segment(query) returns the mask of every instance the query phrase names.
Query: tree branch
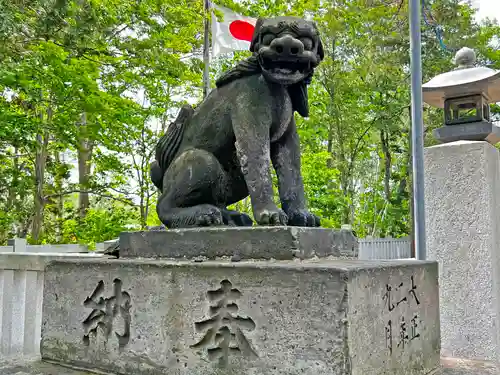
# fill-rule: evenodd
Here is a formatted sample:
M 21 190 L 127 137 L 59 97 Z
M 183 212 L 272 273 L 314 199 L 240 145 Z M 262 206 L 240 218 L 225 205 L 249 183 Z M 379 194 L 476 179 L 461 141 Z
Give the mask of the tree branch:
M 52 194 L 46 195 L 44 197 L 44 201 L 46 201 L 51 198 L 59 197 L 76 193 L 87 193 L 92 195 L 96 195 L 101 197 L 110 199 L 118 201 L 126 204 L 129 205 L 135 206 L 135 205 L 132 201 L 127 199 L 121 198 L 107 194 L 94 191 L 89 191 L 78 189 L 74 189 L 76 190 L 71 190 L 59 193 Z

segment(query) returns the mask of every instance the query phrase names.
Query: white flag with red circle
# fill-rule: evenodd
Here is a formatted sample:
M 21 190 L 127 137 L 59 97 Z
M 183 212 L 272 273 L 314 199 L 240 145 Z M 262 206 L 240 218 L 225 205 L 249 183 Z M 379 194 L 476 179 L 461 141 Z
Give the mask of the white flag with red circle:
M 257 19 L 240 15 L 227 8 L 215 5 L 212 2 L 212 8 L 215 8 L 223 14 L 223 18 L 220 22 L 212 11 L 212 56 L 215 57 L 220 54 L 241 50 L 249 50 L 250 44 Z

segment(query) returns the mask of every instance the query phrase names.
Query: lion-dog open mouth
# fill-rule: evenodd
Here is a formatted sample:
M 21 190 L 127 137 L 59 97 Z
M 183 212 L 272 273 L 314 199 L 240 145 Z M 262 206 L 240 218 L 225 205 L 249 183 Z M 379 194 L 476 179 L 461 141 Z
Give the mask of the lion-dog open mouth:
M 310 76 L 314 68 L 318 65 L 324 54 L 323 49 L 316 27 L 313 23 L 300 19 L 279 17 L 276 19 L 263 19 L 259 20 L 260 24 L 256 25 L 257 32 L 252 43 L 251 50 L 256 54 L 264 76 L 269 81 L 284 85 L 291 85 L 299 82 Z
M 263 72 L 267 78 L 274 82 L 284 84 L 293 84 L 302 80 L 310 74 L 312 70 L 310 60 L 304 61 L 297 61 L 275 60 L 267 58 L 260 58 L 259 60 L 261 64 Z

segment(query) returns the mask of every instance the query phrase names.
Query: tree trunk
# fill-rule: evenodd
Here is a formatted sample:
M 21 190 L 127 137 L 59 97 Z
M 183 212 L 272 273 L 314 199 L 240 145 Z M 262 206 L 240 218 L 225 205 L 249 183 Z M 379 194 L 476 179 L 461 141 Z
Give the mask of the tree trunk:
M 16 199 L 17 187 L 20 172 L 19 169 L 19 164 L 17 154 L 18 156 L 18 147 L 14 148 L 13 167 L 12 177 L 11 184 L 8 190 L 8 196 L 6 204 L 6 211 L 10 211 L 14 205 L 15 199 Z
M 145 202 L 144 191 L 141 191 L 140 204 L 140 219 L 141 229 L 145 229 L 147 221 L 146 210 Z
M 341 224 L 352 224 L 351 220 L 352 214 L 352 199 L 353 197 L 350 180 L 351 180 L 351 173 L 347 171 L 341 171 L 341 186 L 343 194 L 346 199 L 344 200 L 351 202 L 351 204 L 344 207 L 342 211 L 342 219 Z
M 329 158 L 327 161 L 327 167 L 332 169 L 333 165 L 333 146 L 334 126 L 333 122 L 336 116 L 332 116 L 332 120 L 329 124 L 328 138 L 327 143 L 327 150 L 329 154 Z M 332 44 L 332 52 L 331 56 L 333 65 L 335 63 L 336 41 L 333 37 Z M 330 93 L 330 98 L 332 106 L 332 111 L 334 107 L 335 87 L 333 87 Z
M 87 211 L 90 206 L 89 193 L 88 193 L 91 168 L 91 162 L 94 144 L 93 140 L 89 138 L 87 124 L 87 115 L 84 111 L 81 116 L 81 120 L 79 126 L 78 162 L 80 191 L 79 196 L 79 218 L 81 219 L 85 218 Z
M 56 220 L 55 231 L 56 242 L 59 243 L 62 241 L 62 232 L 63 232 L 62 228 L 64 207 L 64 199 L 62 194 L 60 194 L 57 198 Z M 62 193 L 63 184 L 63 178 L 59 172 L 55 173 L 55 188 L 57 193 Z M 60 154 L 57 150 L 54 155 L 58 166 L 60 166 L 61 162 Z
M 146 197 L 145 208 L 144 214 L 144 218 L 145 228 L 147 224 L 147 218 L 148 220 L 150 206 L 151 198 L 151 196 L 153 195 L 149 194 L 149 190 L 148 193 Z
M 45 175 L 49 138 L 49 130 L 52 120 L 53 115 L 52 108 L 49 106 L 46 111 L 46 126 L 43 132 L 38 132 L 36 136 L 36 140 L 35 175 L 34 212 L 32 226 L 32 234 L 31 232 L 32 239 L 35 243 L 39 243 L 42 232 L 43 226 L 45 199 L 44 201 L 44 189 Z M 40 111 L 40 118 L 42 125 L 44 122 L 44 113 Z
M 391 202 L 391 196 L 390 183 L 391 173 L 392 157 L 390 152 L 389 139 L 389 135 L 386 131 L 382 130 L 380 132 L 380 136 L 383 154 L 384 154 L 384 191 L 387 202 Z
M 38 133 L 36 137 L 37 145 L 37 150 L 35 160 L 35 183 L 34 206 L 34 212 L 31 235 L 34 242 L 38 243 L 41 236 L 43 223 L 44 205 L 44 182 L 49 136 L 48 131 L 43 134 Z

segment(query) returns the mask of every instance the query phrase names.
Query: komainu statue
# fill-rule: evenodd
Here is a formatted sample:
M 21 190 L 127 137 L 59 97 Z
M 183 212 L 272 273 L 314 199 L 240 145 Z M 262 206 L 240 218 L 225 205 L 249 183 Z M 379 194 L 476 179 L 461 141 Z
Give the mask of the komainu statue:
M 308 103 L 307 86 L 311 81 L 314 70 L 325 56 L 316 24 L 294 17 L 279 17 L 257 21 L 250 49 L 253 55 L 222 75 L 216 82 L 216 87 L 196 109 L 186 106 L 182 108 L 177 118 L 157 144 L 156 159 L 151 166 L 151 179 L 162 193 L 157 205 L 157 212 L 161 221 L 169 228 L 222 225 L 252 226 L 252 219 L 248 215 L 226 209 L 232 204 L 250 195 L 254 220 L 261 225 L 320 226 L 320 219 L 307 210 L 301 171 L 299 139 L 294 119 L 294 110 L 304 117 L 308 116 Z M 282 210 L 275 205 L 273 197 L 272 176 L 270 171 L 271 161 L 277 175 Z

